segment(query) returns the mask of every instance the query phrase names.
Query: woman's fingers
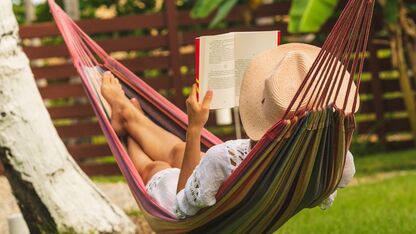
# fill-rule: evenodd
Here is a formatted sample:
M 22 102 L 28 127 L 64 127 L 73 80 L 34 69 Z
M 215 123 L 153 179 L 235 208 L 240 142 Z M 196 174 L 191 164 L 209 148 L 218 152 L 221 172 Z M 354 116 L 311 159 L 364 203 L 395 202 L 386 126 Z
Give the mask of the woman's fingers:
M 212 101 L 213 94 L 212 90 L 208 90 L 202 102 L 202 105 L 201 105 L 203 109 L 209 109 L 211 101 Z
M 197 103 L 196 92 L 196 85 L 194 84 L 191 89 L 191 92 L 187 100 L 187 103 L 191 105 L 193 106 L 191 107 L 196 107 Z
M 192 87 L 190 96 L 191 100 L 196 102 L 197 101 L 196 94 L 197 96 L 196 91 L 196 84 L 193 84 Z
M 191 106 L 189 107 L 192 107 L 192 109 L 197 110 L 201 108 L 205 109 L 209 109 L 211 101 L 212 101 L 213 92 L 210 90 L 206 92 L 204 99 L 203 99 L 201 104 L 198 103 L 197 98 L 196 88 L 196 84 L 195 83 L 192 87 L 190 95 L 187 100 L 187 104 Z
M 187 99 L 186 102 L 187 105 L 193 109 L 194 109 L 194 106 L 195 104 L 193 99 L 195 98 L 193 98 L 195 90 L 194 84 L 191 88 L 191 90 L 190 94 Z

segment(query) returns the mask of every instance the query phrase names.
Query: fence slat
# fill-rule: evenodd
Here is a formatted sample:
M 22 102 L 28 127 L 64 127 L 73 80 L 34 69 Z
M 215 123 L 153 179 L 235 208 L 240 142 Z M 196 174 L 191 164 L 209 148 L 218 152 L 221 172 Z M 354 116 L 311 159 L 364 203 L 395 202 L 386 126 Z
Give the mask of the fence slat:
M 358 133 L 362 134 L 375 133 L 378 129 L 384 125 L 385 127 L 385 134 L 393 132 L 398 132 L 407 131 L 410 127 L 410 125 L 408 119 L 404 118 L 398 118 L 396 119 L 387 119 L 382 123 L 375 121 L 370 121 L 360 122 L 360 123 L 357 128 L 358 132 Z
M 148 69 L 168 69 L 169 65 L 168 56 L 159 56 L 157 57 L 144 57 L 140 58 L 128 59 L 119 60 L 120 62 L 134 72 L 142 72 Z M 49 66 L 39 67 L 32 66 L 32 71 L 36 79 L 59 79 L 66 78 L 77 75 L 76 71 L 72 64 L 63 64 L 59 65 L 53 65 Z
M 143 28 L 157 28 L 165 26 L 164 15 L 161 13 L 155 13 L 153 14 L 140 14 L 125 16 L 120 16 L 115 18 L 109 19 L 87 19 L 76 22 L 82 29 L 88 33 L 96 33 L 107 32 L 122 31 L 133 30 Z M 24 25 L 20 26 L 20 36 L 23 38 L 48 37 L 49 36 L 60 36 L 60 33 L 57 28 L 55 23 L 51 22 L 45 23 L 40 23 L 28 25 Z
M 86 97 L 86 96 L 83 89 L 82 84 L 66 84 L 64 85 L 58 85 L 50 86 L 39 88 L 40 93 L 43 98 L 46 99 L 68 98 L 71 97 Z
M 138 37 L 130 36 L 128 37 L 118 38 L 114 38 L 102 40 L 97 40 L 97 43 L 107 52 L 122 51 L 145 50 L 153 49 L 167 46 L 167 36 L 152 36 Z M 55 57 L 67 57 L 70 55 L 65 44 L 61 44 L 59 45 L 47 45 L 32 47 L 24 46 L 24 51 L 31 59 L 35 59 Z
M 35 79 L 58 79 L 67 78 L 71 76 L 75 76 L 78 75 L 76 71 L 76 70 L 72 64 L 64 64 L 62 65 L 54 65 L 39 67 L 32 66 L 31 69 L 35 77 Z
M 120 175 L 121 173 L 116 163 L 107 163 L 105 164 L 80 164 L 81 169 L 87 174 L 90 176 L 107 176 Z
M 107 144 L 79 144 L 77 145 L 68 145 L 67 148 L 68 150 L 75 160 L 80 161 L 87 159 L 90 159 L 104 156 L 108 156 L 112 155 L 111 151 Z
M 396 79 L 383 80 L 379 79 L 380 86 L 380 90 L 384 93 L 395 92 L 399 91 L 400 89 L 399 81 Z M 372 80 L 369 81 L 362 81 L 361 85 L 360 86 L 360 93 L 373 93 Z
M 90 117 L 94 116 L 94 112 L 89 104 L 81 104 L 79 105 L 70 106 L 58 107 L 52 107 L 48 108 L 48 111 L 52 119 L 67 118 L 73 118 Z
M 76 123 L 76 124 L 61 126 L 56 126 L 56 129 L 61 138 L 86 137 L 91 136 L 102 135 L 102 133 L 101 129 L 98 124 L 99 123 Z
M 399 150 L 408 149 L 412 147 L 414 147 L 414 142 L 411 140 L 404 140 L 400 141 L 391 141 L 386 143 L 387 147 L 387 149 L 392 150 Z
M 377 64 L 377 72 L 389 71 L 394 70 L 392 65 L 391 62 L 391 58 L 376 58 Z M 365 59 L 364 65 L 363 72 L 372 72 L 372 69 L 373 65 L 371 62 L 371 56 L 370 59 Z M 369 53 L 374 54 L 376 55 L 377 53 L 375 48 L 370 48 L 375 51 L 373 51 Z M 373 47 L 375 47 L 374 44 Z
M 203 35 L 213 35 L 225 33 L 232 31 L 262 31 L 277 30 L 281 30 L 284 35 L 285 33 L 285 27 L 279 27 L 279 25 L 266 25 L 262 26 L 257 26 L 243 27 L 245 26 L 240 27 L 236 27 L 225 29 L 210 29 L 199 31 L 190 31 L 182 32 L 182 45 L 194 44 L 194 42 L 195 38 L 200 36 Z
M 371 100 L 361 101 L 360 106 L 359 113 L 364 113 L 366 114 L 371 113 L 375 113 L 375 110 L 376 106 L 383 106 L 383 113 L 395 112 L 404 111 L 404 103 L 402 98 L 394 98 L 392 99 L 384 99 L 378 103 L 375 104 L 374 100 Z

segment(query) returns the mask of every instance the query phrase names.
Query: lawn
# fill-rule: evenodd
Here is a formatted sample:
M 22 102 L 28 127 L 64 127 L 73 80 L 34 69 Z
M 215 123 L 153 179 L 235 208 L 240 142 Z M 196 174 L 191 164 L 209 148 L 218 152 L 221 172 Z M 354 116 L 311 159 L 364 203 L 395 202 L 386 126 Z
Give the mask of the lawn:
M 362 156 L 356 155 L 354 160 L 356 165 L 357 170 L 356 177 L 371 176 L 378 173 L 394 172 L 401 171 L 412 170 L 416 170 L 416 150 L 408 150 L 404 151 L 385 153 L 381 153 Z
M 276 234 L 291 233 L 332 233 L 375 233 L 379 234 L 388 233 L 416 233 L 416 150 L 402 152 L 373 155 L 357 158 L 356 157 L 357 179 L 352 186 L 345 189 L 339 190 L 338 195 L 333 206 L 329 210 L 323 211 L 318 208 L 304 210 L 294 217 L 279 230 Z

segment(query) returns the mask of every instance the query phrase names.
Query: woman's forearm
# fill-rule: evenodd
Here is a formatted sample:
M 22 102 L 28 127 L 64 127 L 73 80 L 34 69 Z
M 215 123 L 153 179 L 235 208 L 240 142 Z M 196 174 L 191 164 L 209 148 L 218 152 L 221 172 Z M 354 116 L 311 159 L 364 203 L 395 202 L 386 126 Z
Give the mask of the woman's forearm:
M 187 130 L 186 141 L 184 156 L 182 163 L 181 170 L 177 187 L 177 192 L 181 191 L 185 187 L 187 180 L 191 175 L 196 166 L 198 165 L 201 159 L 201 152 L 200 148 L 201 134 L 202 128 L 198 126 L 192 126 L 190 125 Z

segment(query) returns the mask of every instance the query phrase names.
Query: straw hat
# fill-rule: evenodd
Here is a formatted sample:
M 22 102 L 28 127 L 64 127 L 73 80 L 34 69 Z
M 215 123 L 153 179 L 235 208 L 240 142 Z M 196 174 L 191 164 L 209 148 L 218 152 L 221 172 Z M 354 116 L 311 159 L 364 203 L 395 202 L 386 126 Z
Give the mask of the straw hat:
M 315 46 L 297 43 L 289 43 L 264 52 L 254 57 L 247 67 L 244 76 L 241 87 L 239 104 L 242 123 L 247 134 L 252 140 L 259 140 L 271 126 L 281 119 L 314 61 L 321 49 Z M 342 108 L 346 94 L 348 85 L 349 75 L 347 71 L 342 82 L 341 88 L 336 102 L 336 106 Z M 345 113 L 351 113 L 354 95 L 348 95 L 348 103 Z M 305 108 L 311 95 L 309 94 L 301 104 L 301 109 Z M 356 92 L 356 87 L 354 83 L 350 89 L 352 94 Z M 295 111 L 300 99 L 293 106 L 291 111 Z M 337 66 L 342 66 L 339 61 Z M 308 104 L 312 105 L 313 99 Z M 359 109 L 357 104 L 357 106 L 354 112 Z M 336 96 L 334 91 L 332 97 Z M 304 96 L 302 92 L 300 96 Z

